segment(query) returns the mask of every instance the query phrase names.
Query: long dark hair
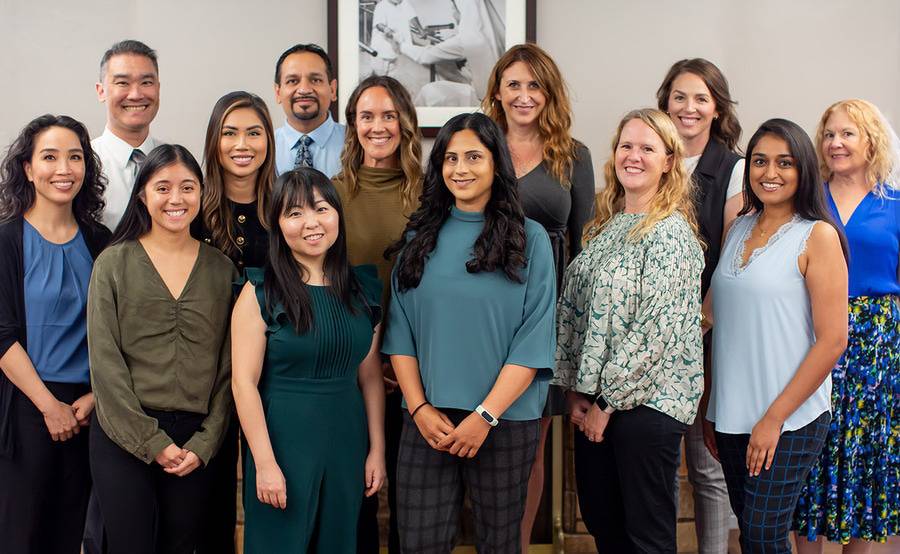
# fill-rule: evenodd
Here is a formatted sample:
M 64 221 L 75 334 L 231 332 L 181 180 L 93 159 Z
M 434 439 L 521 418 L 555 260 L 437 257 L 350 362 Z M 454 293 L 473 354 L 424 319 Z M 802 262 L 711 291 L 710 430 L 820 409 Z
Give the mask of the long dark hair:
M 224 173 L 220 159 L 219 148 L 225 118 L 235 110 L 242 108 L 250 108 L 257 114 L 263 126 L 267 142 L 266 157 L 258 169 L 255 186 L 258 219 L 264 228 L 269 229 L 266 213 L 269 196 L 275 177 L 275 144 L 273 126 L 266 104 L 259 96 L 245 91 L 235 91 L 222 96 L 214 106 L 208 123 L 204 151 L 204 161 L 206 172 L 206 180 L 203 192 L 203 206 L 200 216 L 206 229 L 210 232 L 213 245 L 232 258 L 238 255 L 241 249 L 236 240 L 231 207 L 225 192 Z
M 125 211 L 111 238 L 110 245 L 138 239 L 150 231 L 152 223 L 149 213 L 143 199 L 144 189 L 154 174 L 168 166 L 178 163 L 183 164 L 196 178 L 202 190 L 202 172 L 199 165 L 193 156 L 185 147 L 175 144 L 163 144 L 155 148 L 147 155 L 146 159 L 136 177 L 130 198 Z
M 385 253 L 388 258 L 403 250 L 397 271 L 400 291 L 417 287 L 421 280 L 427 257 L 435 248 L 439 232 L 456 200 L 444 182 L 442 171 L 446 149 L 453 134 L 463 130 L 472 130 L 492 155 L 495 171 L 490 198 L 484 210 L 485 223 L 483 230 L 474 243 L 472 258 L 465 263 L 468 273 L 503 271 L 507 278 L 515 282 L 522 282 L 520 271 L 527 263 L 524 252 L 526 244 L 523 209 L 520 204 L 517 189 L 517 182 L 505 137 L 498 125 L 486 115 L 479 113 L 467 113 L 454 116 L 439 131 L 430 154 L 419 208 L 412 214 L 401 239 L 389 247 Z
M 23 165 L 32 160 L 37 136 L 51 127 L 59 127 L 71 130 L 77 136 L 84 154 L 85 172 L 81 188 L 74 198 L 72 205 L 73 214 L 79 225 L 97 229 L 103 226 L 100 222 L 104 206 L 103 196 L 107 182 L 102 175 L 99 160 L 91 146 L 89 134 L 83 124 L 68 116 L 45 114 L 34 119 L 25 126 L 9 148 L 5 157 L 0 165 L 0 221 L 4 222 L 20 217 L 33 206 L 35 199 L 34 185 L 28 179 Z
M 305 167 L 286 172 L 277 178 L 268 208 L 268 219 L 274 228 L 269 234 L 268 262 L 265 267 L 264 288 L 268 313 L 274 313 L 277 305 L 281 303 L 289 320 L 299 335 L 312 329 L 314 318 L 309 294 L 304 285 L 306 269 L 297 262 L 278 225 L 280 217 L 296 206 L 315 206 L 314 193 L 318 192 L 325 201 L 335 209 L 338 215 L 338 235 L 335 242 L 326 253 L 323 269 L 331 293 L 339 299 L 351 313 L 356 313 L 359 305 L 367 306 L 360 285 L 350 270 L 347 252 L 343 211 L 339 195 L 329 178 L 317 170 Z
M 700 78 L 711 92 L 719 116 L 713 119 L 710 130 L 710 137 L 719 140 L 731 151 L 738 151 L 738 143 L 742 130 L 734 108 L 737 102 L 732 99 L 727 79 L 716 65 L 703 58 L 682 59 L 672 65 L 665 77 L 657 92 L 658 107 L 661 111 L 668 112 L 668 102 L 674 80 L 683 73 L 690 73 Z
M 795 213 L 805 219 L 812 221 L 823 221 L 834 227 L 838 234 L 845 259 L 849 261 L 849 251 L 844 234 L 834 220 L 832 215 L 826 204 L 822 186 L 819 181 L 818 161 L 816 151 L 809 137 L 801 127 L 787 119 L 773 118 L 763 123 L 750 139 L 747 146 L 747 162 L 744 169 L 744 193 L 745 203 L 738 215 L 744 215 L 754 211 L 758 213 L 763 210 L 764 204 L 752 190 L 749 175 L 754 149 L 763 136 L 770 135 L 783 139 L 787 144 L 798 173 L 798 187 L 793 200 Z

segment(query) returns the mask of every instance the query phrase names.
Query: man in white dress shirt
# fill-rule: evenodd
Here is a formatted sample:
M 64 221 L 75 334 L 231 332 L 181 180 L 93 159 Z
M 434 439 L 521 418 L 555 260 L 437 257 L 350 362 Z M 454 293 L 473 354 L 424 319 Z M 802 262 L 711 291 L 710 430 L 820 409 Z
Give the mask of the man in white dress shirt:
M 113 45 L 103 56 L 100 67 L 100 80 L 96 85 L 98 100 L 106 105 L 107 115 L 106 127 L 102 135 L 92 140 L 92 147 L 101 159 L 103 174 L 108 180 L 105 196 L 106 204 L 103 215 L 103 223 L 113 231 L 121 218 L 127 205 L 140 164 L 153 148 L 161 143 L 150 136 L 150 125 L 158 112 L 160 87 L 156 52 L 145 44 L 135 40 L 124 40 Z

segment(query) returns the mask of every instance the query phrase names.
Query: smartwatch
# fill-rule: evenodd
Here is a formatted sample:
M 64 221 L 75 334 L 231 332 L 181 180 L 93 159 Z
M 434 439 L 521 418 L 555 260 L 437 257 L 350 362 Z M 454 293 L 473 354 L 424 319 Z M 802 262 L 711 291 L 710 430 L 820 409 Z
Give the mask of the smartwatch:
M 594 404 L 596 404 L 600 409 L 608 414 L 612 414 L 615 411 L 602 396 L 602 394 L 597 394 L 594 400 Z
M 481 416 L 491 427 L 496 427 L 500 421 L 491 414 L 480 404 L 475 408 L 475 412 Z

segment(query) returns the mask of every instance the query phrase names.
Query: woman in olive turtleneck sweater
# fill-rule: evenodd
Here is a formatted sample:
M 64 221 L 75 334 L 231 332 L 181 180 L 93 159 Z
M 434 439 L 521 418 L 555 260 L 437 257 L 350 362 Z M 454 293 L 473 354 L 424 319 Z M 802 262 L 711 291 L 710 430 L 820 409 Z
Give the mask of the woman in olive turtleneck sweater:
M 344 206 L 347 245 L 350 264 L 376 264 L 381 283 L 389 283 L 394 260 L 383 257 L 385 249 L 401 237 L 409 216 L 418 205 L 422 177 L 421 162 L 421 141 L 415 109 L 407 91 L 397 80 L 386 76 L 371 76 L 360 83 L 350 97 L 346 110 L 347 130 L 341 160 L 341 172 L 333 179 Z M 391 511 L 389 549 L 392 554 L 400 552 L 395 515 L 395 470 L 400 431 L 402 425 L 401 396 L 388 359 L 384 359 L 384 370 L 387 395 L 385 425 L 389 491 L 389 503 Z M 360 553 L 377 553 L 379 548 L 378 526 L 376 516 L 378 505 L 376 496 L 364 500 L 360 516 L 358 537 Z M 384 286 L 382 306 L 388 306 L 389 286 Z

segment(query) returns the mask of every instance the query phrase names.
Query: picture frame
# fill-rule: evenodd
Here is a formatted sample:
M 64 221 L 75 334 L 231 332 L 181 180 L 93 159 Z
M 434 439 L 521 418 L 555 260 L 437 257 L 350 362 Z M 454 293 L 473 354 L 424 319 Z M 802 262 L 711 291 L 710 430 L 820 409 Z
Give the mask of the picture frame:
M 536 40 L 536 0 L 328 0 L 328 50 L 338 81 L 338 96 L 335 118 L 343 124 L 347 101 L 360 80 L 370 74 L 387 74 L 396 78 L 407 87 L 416 107 L 419 124 L 424 136 L 433 137 L 444 123 L 456 114 L 478 111 L 490 70 L 501 54 L 512 45 Z

